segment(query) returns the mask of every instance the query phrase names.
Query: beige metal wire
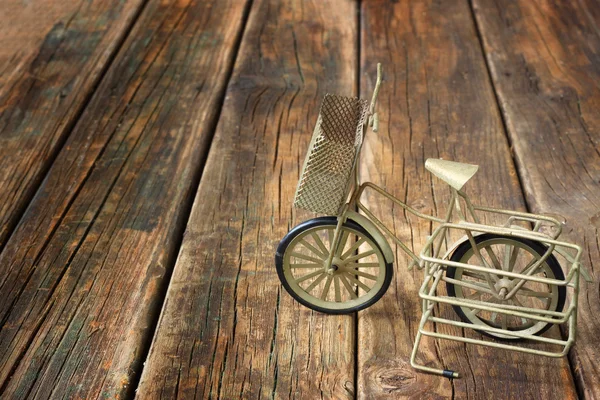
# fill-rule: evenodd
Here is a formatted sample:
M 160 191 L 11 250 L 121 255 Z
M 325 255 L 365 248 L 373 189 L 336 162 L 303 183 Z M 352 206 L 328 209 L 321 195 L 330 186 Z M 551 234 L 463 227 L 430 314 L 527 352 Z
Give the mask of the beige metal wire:
M 451 186 L 452 196 L 444 218 L 427 215 L 419 212 L 371 182 L 359 183 L 358 161 L 363 138 L 365 119 L 369 117 L 369 125 L 376 131 L 378 121 L 374 108 L 381 79 L 381 68 L 378 64 L 378 77 L 370 107 L 365 100 L 331 95 L 325 96 L 296 192 L 294 206 L 320 213 L 338 216 L 338 221 L 331 248 L 337 248 L 342 225 L 346 220 L 356 218 L 355 208 L 364 214 L 362 224 L 383 248 L 389 248 L 382 231 L 412 258 L 409 267 L 416 266 L 424 271 L 424 280 L 418 294 L 422 300 L 423 312 L 410 360 L 412 366 L 418 370 L 457 378 L 459 373 L 420 364 L 417 360 L 418 347 L 423 336 L 553 357 L 564 356 L 575 341 L 580 272 L 587 281 L 589 277 L 579 262 L 583 251 L 579 246 L 558 240 L 563 227 L 556 219 L 545 216 L 473 205 L 461 188 L 477 171 L 477 166 L 441 160 L 427 160 L 426 168 Z M 570 292 L 570 303 L 564 312 L 442 295 L 436 289 L 441 281 L 469 288 L 469 284 L 446 276 L 447 268 L 458 268 L 487 277 L 490 288 L 483 291 L 501 299 L 511 299 L 528 281 L 555 287 L 566 287 Z M 392 201 L 414 216 L 439 224 L 418 256 L 393 234 L 360 200 L 366 189 L 370 189 Z M 435 306 L 441 304 L 465 307 L 552 324 L 568 323 L 566 341 L 487 325 L 452 320 L 433 315 Z M 520 238 L 535 241 L 548 250 L 520 273 L 495 268 L 483 261 L 474 237 L 485 233 L 498 235 L 509 242 Z M 470 328 L 489 333 L 560 346 L 560 351 L 553 352 L 516 344 L 507 344 L 426 330 L 427 323 L 452 325 L 461 328 Z M 534 275 L 551 254 L 562 259 L 562 268 L 566 273 L 563 280 Z M 480 263 L 475 265 L 449 260 L 454 249 L 467 240 Z M 479 223 L 479 217 L 486 214 L 506 217 L 505 223 L 495 226 Z M 450 230 L 463 232 L 465 236 L 452 245 L 446 245 L 446 253 L 442 254 L 442 246 L 447 244 Z M 509 282 L 508 286 L 497 290 L 490 276 Z M 332 251 L 324 265 L 325 270 L 332 264 Z
M 575 342 L 580 272 L 588 280 L 580 261 L 582 250 L 580 246 L 557 240 L 562 228 L 559 222 L 552 217 L 473 205 L 464 192 L 453 188 L 447 215 L 442 219 L 420 213 L 372 183 L 367 182 L 360 185 L 353 194 L 350 203 L 355 205 L 381 230 L 394 240 L 413 260 L 411 264 L 425 271 L 424 280 L 419 292 L 423 312 L 410 360 L 413 367 L 421 371 L 452 377 L 459 377 L 458 372 L 436 368 L 420 364 L 417 360 L 418 350 L 423 336 L 491 347 L 550 357 L 564 356 Z M 562 312 L 555 312 L 537 308 L 513 306 L 478 300 L 465 299 L 441 295 L 437 289 L 441 281 L 454 281 L 444 275 L 448 267 L 462 268 L 466 270 L 510 278 L 518 282 L 506 295 L 510 299 L 526 282 L 537 282 L 555 286 L 565 286 L 571 290 L 569 306 Z M 474 265 L 450 261 L 448 257 L 454 245 L 449 246 L 450 250 L 443 256 L 441 252 L 442 244 L 446 242 L 450 230 L 463 231 L 472 243 L 475 236 L 485 233 L 490 233 L 502 236 L 533 240 L 544 245 L 548 250 L 535 264 L 531 265 L 527 273 L 516 273 L 495 269 L 487 265 Z M 360 200 L 365 189 L 371 189 L 398 204 L 408 212 L 418 217 L 430 220 L 439 224 L 418 256 L 399 240 Z M 477 324 L 461 322 L 435 316 L 434 310 L 438 304 L 443 304 L 485 310 L 503 315 L 508 315 L 557 325 L 567 322 L 567 340 L 559 340 Z M 450 325 L 525 339 L 533 342 L 554 344 L 561 347 L 556 351 L 547 351 L 516 344 L 505 344 L 491 340 L 475 339 L 448 333 L 442 334 L 426 328 L 429 323 Z M 562 268 L 566 273 L 564 279 L 551 279 L 533 275 L 550 254 L 558 255 L 563 258 Z M 507 216 L 506 222 L 500 227 L 479 223 L 478 213 L 489 213 Z M 520 220 L 531 224 L 529 230 L 515 224 Z M 459 207 L 460 198 L 466 203 L 466 212 Z M 549 235 L 540 231 L 544 228 L 550 230 Z M 449 222 L 457 216 L 458 222 Z M 463 243 L 463 238 L 456 243 Z
M 352 173 L 363 139 L 363 126 L 367 116 L 368 102 L 357 98 L 352 98 L 327 94 L 324 99 L 296 191 L 294 206 L 318 213 L 337 214 L 347 199 L 351 184 Z

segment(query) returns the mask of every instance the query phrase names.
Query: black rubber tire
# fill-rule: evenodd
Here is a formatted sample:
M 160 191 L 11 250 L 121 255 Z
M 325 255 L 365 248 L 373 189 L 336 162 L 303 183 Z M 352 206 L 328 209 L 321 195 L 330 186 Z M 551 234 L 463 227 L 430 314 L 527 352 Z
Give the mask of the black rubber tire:
M 393 274 L 393 264 L 386 262 L 385 273 L 386 275 L 382 286 L 376 294 L 368 301 L 358 306 L 352 307 L 345 309 L 330 309 L 317 306 L 299 297 L 290 287 L 284 276 L 283 263 L 285 251 L 293 239 L 298 235 L 308 229 L 320 226 L 337 226 L 337 218 L 333 216 L 328 216 L 324 217 L 320 217 L 309 220 L 302 223 L 293 228 L 279 243 L 275 256 L 275 263 L 278 276 L 283 286 L 286 290 L 296 301 L 313 310 L 328 314 L 348 314 L 362 310 L 376 303 L 385 293 L 389 287 Z M 360 232 L 376 244 L 383 256 L 383 252 L 375 239 L 363 228 L 355 222 L 349 220 L 343 225 Z
M 528 239 L 491 234 L 482 234 L 474 238 L 477 244 L 492 239 L 509 239 L 521 242 L 535 251 L 541 256 L 546 252 L 547 247 L 541 243 Z M 555 257 L 551 254 L 546 261 L 553 274 L 555 279 L 561 280 L 565 279 L 563 271 Z M 470 241 L 466 240 L 459 245 L 453 253 L 450 259 L 451 261 L 460 262 L 461 258 L 471 249 Z M 558 286 L 558 301 L 556 307 L 553 311 L 561 312 L 564 307 L 566 299 L 566 286 Z M 501 337 L 497 336 L 492 333 L 475 329 L 479 333 L 498 340 L 513 341 L 520 341 L 524 339 L 515 337 L 511 338 Z M 454 310 L 463 322 L 469 323 L 473 323 L 465 314 L 460 306 L 453 305 Z M 449 296 L 456 297 L 455 285 L 446 281 L 447 292 Z M 446 276 L 450 278 L 454 278 L 456 273 L 457 267 L 447 267 Z M 547 331 L 553 324 L 547 323 L 544 327 L 534 334 L 538 336 Z

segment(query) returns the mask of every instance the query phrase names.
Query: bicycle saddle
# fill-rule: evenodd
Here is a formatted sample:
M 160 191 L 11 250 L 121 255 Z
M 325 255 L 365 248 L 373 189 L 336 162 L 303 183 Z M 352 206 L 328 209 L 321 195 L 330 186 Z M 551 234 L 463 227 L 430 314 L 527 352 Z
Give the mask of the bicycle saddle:
M 456 162 L 439 159 L 427 159 L 425 163 L 425 168 L 452 187 L 457 190 L 461 190 L 465 183 L 471 179 L 478 170 L 479 166 L 475 165 Z

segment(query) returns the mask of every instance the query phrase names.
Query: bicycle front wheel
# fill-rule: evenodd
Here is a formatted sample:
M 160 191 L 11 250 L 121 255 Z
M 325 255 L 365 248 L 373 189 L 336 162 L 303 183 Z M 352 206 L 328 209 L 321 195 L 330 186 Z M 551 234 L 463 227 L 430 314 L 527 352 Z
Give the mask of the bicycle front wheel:
M 368 307 L 380 299 L 389 287 L 393 272 L 391 263 L 386 263 L 382 250 L 372 236 L 358 224 L 348 220 L 342 227 L 340 243 L 336 249 L 332 249 L 332 243 L 337 223 L 336 217 L 322 217 L 307 221 L 291 230 L 279 244 L 276 255 L 276 267 L 278 275 L 284 287 L 292 297 L 302 304 L 316 311 L 332 314 L 343 314 L 358 311 Z M 334 254 L 332 265 L 328 269 L 325 265 L 331 250 Z

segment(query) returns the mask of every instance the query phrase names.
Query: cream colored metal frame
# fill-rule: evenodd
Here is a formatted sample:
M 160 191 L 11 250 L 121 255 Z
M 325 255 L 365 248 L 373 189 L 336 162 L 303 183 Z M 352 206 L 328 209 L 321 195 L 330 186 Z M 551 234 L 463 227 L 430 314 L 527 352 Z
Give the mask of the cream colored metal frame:
M 332 249 L 338 246 L 342 224 L 348 219 L 358 222 L 372 235 L 381 247 L 388 262 L 393 262 L 393 253 L 384 236 L 391 238 L 410 257 L 409 269 L 416 267 L 424 271 L 424 279 L 419 291 L 423 311 L 410 360 L 412 366 L 419 370 L 452 378 L 460 376 L 457 372 L 433 367 L 419 363 L 418 350 L 423 336 L 553 357 L 565 356 L 575 339 L 580 272 L 589 280 L 580 263 L 582 249 L 577 245 L 558 240 L 563 226 L 556 219 L 546 216 L 473 205 L 461 188 L 477 172 L 477 166 L 440 160 L 428 160 L 426 166 L 431 172 L 449 184 L 451 188 L 451 197 L 444 219 L 424 214 L 407 205 L 380 187 L 370 182 L 360 183 L 359 178 L 359 162 L 355 159 L 353 167 L 353 177 L 348 201 L 339 209 L 337 227 L 333 238 Z M 561 312 L 508 304 L 500 304 L 439 294 L 438 287 L 441 282 L 449 282 L 456 285 L 469 285 L 446 276 L 447 268 L 457 268 L 486 276 L 490 283 L 491 276 L 509 278 L 514 284 L 499 293 L 491 283 L 489 291 L 498 298 L 511 298 L 528 282 L 535 282 L 553 286 L 563 286 L 569 289 L 570 304 Z M 376 217 L 360 199 L 366 190 L 371 190 L 398 205 L 412 215 L 438 224 L 419 255 L 415 254 Z M 473 308 L 498 314 L 555 324 L 567 323 L 567 339 L 556 339 L 479 324 L 453 320 L 434 315 L 435 305 L 448 305 Z M 484 261 L 477 247 L 476 237 L 484 233 L 500 235 L 504 237 L 526 239 L 542 244 L 546 250 L 544 254 L 520 273 L 495 268 Z M 491 340 L 441 333 L 426 327 L 436 324 L 444 324 L 460 328 L 469 328 L 494 334 L 557 346 L 557 351 L 542 350 Z M 561 259 L 566 273 L 564 279 L 553 279 L 536 275 L 538 269 L 551 255 Z M 449 260 L 453 250 L 467 239 L 480 262 L 476 265 Z M 376 133 L 379 121 L 374 109 L 381 81 L 381 68 L 378 64 L 378 78 L 368 112 L 368 123 L 364 126 L 365 132 L 370 126 Z M 479 215 L 504 216 L 506 221 L 500 226 L 481 224 Z M 442 249 L 452 236 L 459 232 L 464 234 L 463 238 L 447 247 L 445 254 L 441 255 Z M 326 270 L 331 264 L 333 257 L 332 251 L 325 265 Z M 362 144 L 360 143 L 357 152 L 357 158 Z M 359 215 L 355 210 L 364 213 Z
M 550 217 L 473 205 L 464 192 L 451 188 L 452 196 L 444 219 L 420 213 L 374 184 L 369 182 L 361 184 L 357 180 L 350 200 L 339 217 L 340 222 L 345 221 L 355 207 L 408 254 L 412 261 L 408 268 L 416 267 L 424 270 L 424 280 L 418 293 L 422 301 L 422 316 L 410 360 L 412 366 L 419 370 L 455 378 L 460 375 L 456 372 L 423 365 L 417 361 L 417 355 L 422 336 L 426 336 L 552 357 L 564 356 L 575 341 L 579 282 L 581 247 L 557 239 L 562 229 L 560 222 Z M 518 282 L 504 297 L 511 298 L 528 281 L 572 288 L 570 305 L 561 312 L 503 304 L 495 304 L 436 294 L 440 281 L 461 284 L 444 275 L 448 267 L 462 268 L 466 270 L 506 277 Z M 440 251 L 451 230 L 462 231 L 476 252 L 475 236 L 485 233 L 532 240 L 547 246 L 546 253 L 524 274 L 495 269 L 490 271 L 490 265 L 475 265 L 456 262 L 448 260 L 451 250 L 440 256 Z M 360 199 L 366 189 L 371 189 L 395 203 L 413 215 L 439 224 L 425 245 L 418 257 L 376 217 Z M 435 305 L 441 304 L 470 307 L 532 320 L 556 324 L 568 323 L 567 340 L 561 340 L 447 319 L 434 315 Z M 426 328 L 428 323 L 449 325 L 461 328 L 470 328 L 532 341 L 560 346 L 560 351 L 548 351 L 494 341 L 444 334 Z M 534 276 L 534 272 L 552 253 L 556 253 L 568 263 L 565 280 L 552 279 Z M 479 223 L 477 212 L 501 214 L 507 216 L 505 226 L 492 226 Z M 525 221 L 533 226 L 531 231 L 517 224 Z M 469 214 L 464 213 L 460 206 L 461 198 Z M 547 234 L 541 232 L 543 227 L 553 233 Z M 459 217 L 457 222 L 450 222 L 455 215 Z M 459 239 L 450 249 L 463 241 Z M 466 217 L 471 216 L 472 222 Z

